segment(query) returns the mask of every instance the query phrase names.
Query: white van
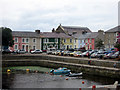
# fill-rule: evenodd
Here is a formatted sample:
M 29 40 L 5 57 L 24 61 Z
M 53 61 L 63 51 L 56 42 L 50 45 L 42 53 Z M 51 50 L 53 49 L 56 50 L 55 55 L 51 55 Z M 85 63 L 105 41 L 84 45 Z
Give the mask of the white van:
M 56 48 L 48 48 L 47 50 L 47 54 L 52 54 L 52 52 L 56 51 Z

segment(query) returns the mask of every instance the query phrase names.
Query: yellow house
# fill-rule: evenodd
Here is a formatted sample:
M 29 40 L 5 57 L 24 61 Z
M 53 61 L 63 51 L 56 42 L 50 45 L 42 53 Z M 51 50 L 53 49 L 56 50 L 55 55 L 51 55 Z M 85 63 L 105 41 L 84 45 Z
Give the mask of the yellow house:
M 74 38 L 63 38 L 62 41 L 63 45 L 63 49 L 70 49 L 74 48 Z

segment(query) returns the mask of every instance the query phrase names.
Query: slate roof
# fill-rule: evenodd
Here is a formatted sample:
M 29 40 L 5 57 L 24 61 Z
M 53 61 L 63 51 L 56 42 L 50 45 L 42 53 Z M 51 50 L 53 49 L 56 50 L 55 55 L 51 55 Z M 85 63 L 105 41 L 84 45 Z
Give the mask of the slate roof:
M 12 35 L 14 36 L 21 37 L 40 37 L 40 34 L 38 34 L 35 32 L 22 31 L 12 31 Z
M 74 38 L 71 36 L 67 35 L 64 33 L 60 33 L 46 32 L 40 32 L 40 34 L 37 34 L 37 32 L 33 32 L 21 31 L 12 31 L 12 35 L 18 37 L 34 37 L 47 38 Z
M 74 38 L 71 36 L 67 35 L 64 33 L 59 33 L 53 32 L 55 33 L 51 32 L 42 32 L 41 35 L 41 37 L 46 38 Z
M 80 34 L 75 34 L 73 37 L 81 39 L 92 38 L 96 38 L 98 36 L 98 32 L 90 32 L 92 33 Z
M 120 25 L 115 27 L 111 29 L 110 29 L 107 31 L 105 32 L 120 32 Z
M 81 27 L 73 26 L 60 26 L 65 30 L 63 31 L 70 33 L 68 34 L 73 34 L 71 33 L 76 32 L 80 34 L 81 33 L 84 31 L 91 32 L 89 28 L 85 27 Z

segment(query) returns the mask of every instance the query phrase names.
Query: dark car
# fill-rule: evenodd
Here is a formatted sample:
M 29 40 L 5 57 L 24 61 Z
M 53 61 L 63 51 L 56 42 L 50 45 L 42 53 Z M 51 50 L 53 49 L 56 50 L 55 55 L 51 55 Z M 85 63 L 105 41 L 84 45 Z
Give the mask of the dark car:
M 12 53 L 12 51 L 8 49 L 6 49 L 2 51 L 2 54 L 8 54 Z
M 111 57 L 114 53 L 109 53 L 107 54 L 102 58 L 106 59 L 110 59 Z

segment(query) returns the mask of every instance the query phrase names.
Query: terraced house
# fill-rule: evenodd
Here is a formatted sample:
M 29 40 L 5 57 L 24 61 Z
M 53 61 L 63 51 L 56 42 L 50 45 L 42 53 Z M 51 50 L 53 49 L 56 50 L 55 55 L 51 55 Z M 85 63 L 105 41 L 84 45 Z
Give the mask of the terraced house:
M 119 42 L 120 44 L 120 26 L 117 26 L 113 28 L 106 31 L 105 34 L 104 43 L 105 41 L 104 45 L 105 43 L 105 48 L 114 48 L 114 44 L 115 46 L 116 42 Z
M 11 49 L 10 50 L 14 51 L 19 50 L 25 50 L 26 52 L 30 52 L 31 49 L 41 49 L 41 41 L 40 34 L 40 30 L 35 30 L 35 32 L 31 32 L 23 31 L 25 32 L 21 31 L 13 31 L 12 33 L 14 42 L 14 46 L 9 48 Z
M 48 48 L 52 48 L 53 47 L 57 49 L 61 49 L 66 48 L 65 45 L 66 44 L 63 44 L 62 40 L 67 40 L 67 38 L 71 38 L 71 36 L 69 36 L 63 33 L 49 32 L 45 32 L 41 33 L 41 39 L 42 37 L 41 44 L 42 44 L 41 47 L 42 50 L 47 50 Z

